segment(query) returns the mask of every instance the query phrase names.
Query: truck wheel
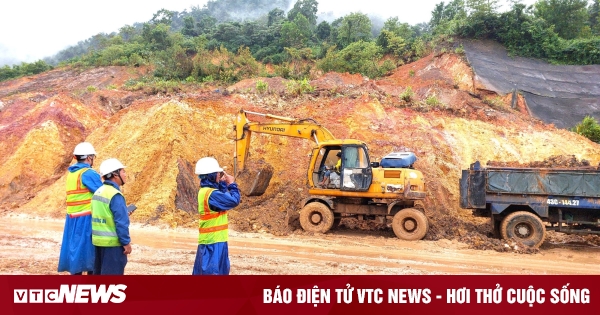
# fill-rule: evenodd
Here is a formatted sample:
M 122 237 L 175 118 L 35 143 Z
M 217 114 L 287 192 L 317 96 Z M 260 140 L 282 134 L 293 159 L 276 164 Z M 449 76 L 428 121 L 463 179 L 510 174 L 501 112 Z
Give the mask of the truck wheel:
M 425 236 L 428 230 L 428 220 L 424 213 L 414 208 L 407 208 L 400 211 L 393 216 L 392 227 L 395 234 L 398 238 L 405 240 L 420 240 Z
M 541 219 L 534 214 L 524 211 L 517 211 L 506 216 L 502 222 L 500 230 L 503 239 L 509 240 L 514 238 L 529 247 L 538 248 L 543 243 L 545 236 L 545 228 Z
M 317 202 L 313 202 L 304 206 L 300 213 L 300 223 L 303 229 L 308 232 L 320 233 L 324 233 L 330 230 L 334 223 L 334 215 L 332 211 L 325 205 L 321 203 Z

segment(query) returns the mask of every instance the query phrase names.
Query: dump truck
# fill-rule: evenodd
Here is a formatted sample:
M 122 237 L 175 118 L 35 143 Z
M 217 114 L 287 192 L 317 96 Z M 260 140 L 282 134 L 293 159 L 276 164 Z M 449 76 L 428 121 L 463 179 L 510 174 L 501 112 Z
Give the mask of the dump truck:
M 299 119 L 240 110 L 234 129 L 236 133 L 234 160 L 234 173 L 238 179 L 244 178 L 244 173 L 255 174 L 245 178 L 240 185 L 242 192 L 249 197 L 263 195 L 267 188 L 273 172 L 272 168 L 248 169 L 249 150 L 253 133 L 257 133 L 307 139 L 315 143 L 311 151 L 306 174 L 310 197 L 303 200 L 300 206 L 299 219 L 303 229 L 310 232 L 323 233 L 338 225 L 342 217 L 354 217 L 362 220 L 373 219 L 385 224 L 391 218 L 393 231 L 397 237 L 406 240 L 418 240 L 426 236 L 429 226 L 422 201 L 426 196 L 423 173 L 411 167 L 416 158 L 408 154 L 389 155 L 387 162 L 391 167 L 381 167 L 379 162 L 371 161 L 367 144 L 360 140 L 352 139 L 336 139 L 331 132 L 311 118 Z M 336 162 L 339 152 L 342 160 L 337 180 L 332 179 L 326 187 L 317 185 L 323 178 L 326 169 L 331 169 Z M 262 117 L 268 122 L 253 122 L 248 119 L 248 114 Z
M 490 217 L 495 235 L 507 240 L 512 239 L 519 241 L 524 245 L 536 248 L 542 244 L 547 230 L 573 234 L 600 234 L 600 170 L 588 168 L 574 169 L 539 168 L 482 167 L 478 161 L 470 165 L 469 170 L 462 170 L 462 175 L 459 181 L 460 189 L 460 208 L 473 210 L 475 215 Z

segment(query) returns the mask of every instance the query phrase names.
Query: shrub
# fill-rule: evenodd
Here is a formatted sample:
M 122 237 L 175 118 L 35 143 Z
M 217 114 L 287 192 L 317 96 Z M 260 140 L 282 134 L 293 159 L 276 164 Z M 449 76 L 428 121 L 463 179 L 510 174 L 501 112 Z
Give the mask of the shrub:
M 377 65 L 381 57 L 381 48 L 374 42 L 357 41 L 350 44 L 339 52 L 334 51 L 335 47 L 331 47 L 324 58 L 318 62 L 318 67 L 325 72 L 333 71 L 340 72 L 359 73 L 370 78 L 376 78 L 381 76 L 384 72 L 384 68 Z
M 309 81 L 306 78 L 302 80 L 291 80 L 287 82 L 286 83 L 286 89 L 289 94 L 292 95 L 298 96 L 306 93 L 310 93 L 314 91 L 315 89 L 314 87 L 310 85 Z
M 462 43 L 460 46 L 455 49 L 455 53 L 460 55 L 464 55 L 465 53 L 464 46 L 463 48 Z
M 411 86 L 409 86 L 399 95 L 400 99 L 401 99 L 409 104 L 412 100 L 413 95 L 414 97 L 414 93 Z
M 291 78 L 291 74 L 292 70 L 290 66 L 287 62 L 285 62 L 280 65 L 276 65 L 274 68 L 274 71 L 276 75 L 281 77 L 287 79 Z
M 431 94 L 433 95 L 428 96 L 425 102 L 428 106 L 433 107 L 441 107 L 442 103 L 440 102 L 435 94 Z
M 269 85 L 268 87 L 268 83 L 261 80 L 258 80 L 256 83 L 256 89 L 260 94 L 267 92 Z
M 585 116 L 583 120 L 574 127 L 570 130 L 587 138 L 596 143 L 600 143 L 600 126 L 596 120 L 596 119 L 589 115 Z

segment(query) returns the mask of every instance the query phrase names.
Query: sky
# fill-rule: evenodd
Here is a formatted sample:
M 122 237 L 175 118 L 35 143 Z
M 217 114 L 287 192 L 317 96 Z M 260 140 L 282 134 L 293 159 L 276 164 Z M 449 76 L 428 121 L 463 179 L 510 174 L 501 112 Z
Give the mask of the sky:
M 193 6 L 203 6 L 208 0 L 170 0 L 166 1 L 150 0 L 112 0 L 92 1 L 70 0 L 2 0 L 0 6 L 0 66 L 31 62 L 51 56 L 66 48 L 97 34 L 116 32 L 123 26 L 150 20 L 155 12 L 164 9 L 180 12 Z M 318 0 L 318 14 L 330 12 L 340 16 L 353 12 L 377 15 L 383 18 L 398 17 L 401 22 L 415 24 L 429 21 L 434 6 L 443 0 Z M 524 0 L 523 3 L 532 4 L 536 0 Z

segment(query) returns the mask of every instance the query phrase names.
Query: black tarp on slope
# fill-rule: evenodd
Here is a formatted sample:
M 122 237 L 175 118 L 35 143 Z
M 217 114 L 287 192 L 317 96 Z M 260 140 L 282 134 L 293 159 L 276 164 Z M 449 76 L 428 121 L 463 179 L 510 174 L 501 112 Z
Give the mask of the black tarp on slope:
M 513 92 L 515 90 L 519 91 L 525 98 L 530 111 L 532 115 L 548 123 L 552 123 L 559 128 L 568 128 L 572 127 L 582 120 L 586 115 L 591 115 L 600 121 L 600 65 L 578 66 L 552 65 L 539 60 L 519 57 L 509 57 L 504 47 L 494 41 L 464 41 L 463 45 L 467 58 L 480 82 L 488 89 L 502 95 Z

